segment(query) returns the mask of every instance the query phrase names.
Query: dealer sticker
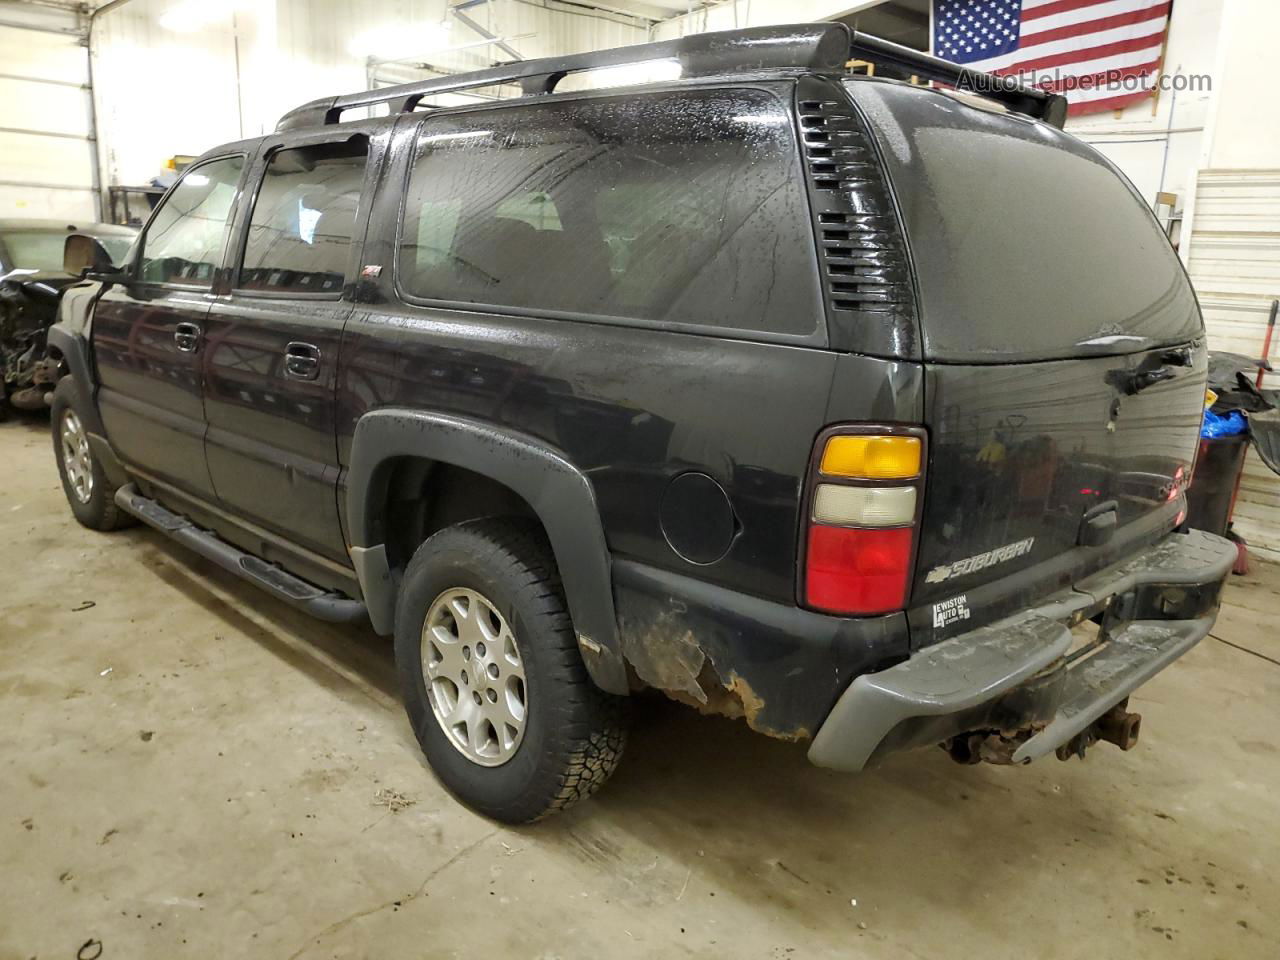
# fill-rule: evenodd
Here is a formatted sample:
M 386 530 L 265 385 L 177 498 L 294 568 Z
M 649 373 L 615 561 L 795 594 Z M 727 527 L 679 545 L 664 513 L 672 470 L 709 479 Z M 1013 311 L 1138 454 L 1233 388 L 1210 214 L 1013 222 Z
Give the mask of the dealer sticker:
M 954 623 L 970 619 L 970 611 L 967 604 L 967 597 L 964 593 L 933 605 L 932 610 L 933 628 L 938 629 L 944 628 Z

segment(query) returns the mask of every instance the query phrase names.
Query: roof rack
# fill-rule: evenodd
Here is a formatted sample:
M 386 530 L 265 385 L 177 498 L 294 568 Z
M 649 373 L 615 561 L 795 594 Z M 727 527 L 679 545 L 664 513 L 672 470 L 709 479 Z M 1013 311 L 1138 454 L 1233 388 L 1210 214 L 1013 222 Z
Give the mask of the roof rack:
M 521 61 L 463 74 L 311 101 L 285 114 L 276 126 L 278 132 L 309 126 L 338 123 L 346 110 L 388 103 L 392 114 L 413 112 L 425 96 L 503 84 L 520 84 L 524 96 L 547 94 L 568 74 L 630 64 L 674 60 L 680 64 L 682 78 L 715 76 L 764 69 L 794 69 L 825 73 L 844 73 L 846 63 L 854 57 L 902 69 L 909 73 L 997 100 L 1009 108 L 1061 127 L 1066 115 L 1066 99 L 1025 85 L 1012 78 L 985 74 L 873 36 L 853 31 L 843 24 L 820 22 L 696 34 L 671 40 L 561 57 Z
M 852 56 L 877 64 L 894 67 L 919 77 L 951 86 L 960 91 L 985 97 L 1000 102 L 1011 110 L 1042 120 L 1060 129 L 1064 126 L 1067 113 L 1067 100 L 1063 96 L 1024 84 L 1015 77 L 981 72 L 868 34 L 852 31 L 850 49 Z

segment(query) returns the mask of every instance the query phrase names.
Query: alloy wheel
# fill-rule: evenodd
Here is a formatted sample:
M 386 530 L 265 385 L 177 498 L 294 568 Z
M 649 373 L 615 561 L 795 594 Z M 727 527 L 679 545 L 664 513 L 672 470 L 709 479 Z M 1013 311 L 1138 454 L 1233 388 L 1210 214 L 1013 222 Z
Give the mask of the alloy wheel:
M 94 488 L 93 465 L 92 454 L 87 435 L 76 413 L 68 408 L 63 414 L 60 426 L 60 441 L 63 464 L 68 482 L 75 497 L 82 503 L 88 503 L 92 496 Z
M 527 690 L 523 664 L 516 639 L 508 623 L 491 601 L 474 589 L 452 588 L 441 593 L 427 610 L 421 641 L 422 666 L 433 714 L 450 743 L 473 763 L 489 767 L 499 766 L 511 759 L 521 742 L 527 719 Z

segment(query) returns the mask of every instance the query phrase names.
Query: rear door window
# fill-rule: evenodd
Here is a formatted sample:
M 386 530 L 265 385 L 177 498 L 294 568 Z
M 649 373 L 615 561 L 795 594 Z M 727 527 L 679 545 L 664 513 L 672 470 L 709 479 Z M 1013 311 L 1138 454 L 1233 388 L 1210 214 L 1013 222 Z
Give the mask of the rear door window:
M 963 103 L 946 94 L 903 84 L 858 80 L 846 84 L 854 100 L 869 117 L 896 192 L 914 262 L 922 311 L 922 333 L 926 360 L 994 362 L 1130 353 L 1199 336 L 1202 327 L 1192 290 L 1178 259 L 1152 214 L 1124 177 L 1102 155 L 1072 136 L 1044 124 Z
M 238 191 L 244 164 L 244 156 L 234 156 L 207 162 L 189 170 L 163 201 L 147 228 L 141 252 L 139 277 L 142 281 L 211 287 L 215 271 L 222 261 L 229 219 Z
M 305 293 L 340 295 L 343 286 L 368 156 L 368 140 L 362 137 L 345 143 L 316 145 L 278 150 L 271 155 L 255 200 L 238 285 L 243 291 Z
M 814 337 L 822 316 L 815 250 L 789 104 L 767 88 L 717 89 L 602 97 L 495 108 L 429 119 L 422 127 L 408 189 L 398 262 L 399 289 L 411 298 L 593 317 L 760 332 L 779 337 Z

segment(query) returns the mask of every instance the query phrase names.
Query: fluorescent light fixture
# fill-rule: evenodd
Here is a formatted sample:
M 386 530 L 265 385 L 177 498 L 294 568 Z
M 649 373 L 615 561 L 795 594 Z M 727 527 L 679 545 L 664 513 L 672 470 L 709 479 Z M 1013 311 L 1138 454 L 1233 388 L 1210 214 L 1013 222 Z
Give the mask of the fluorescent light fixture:
M 443 47 L 447 46 L 451 28 L 449 20 L 414 24 L 394 23 L 368 29 L 356 34 L 348 43 L 348 52 L 355 57 L 375 57 L 382 60 L 390 60 L 421 56 L 439 51 Z

